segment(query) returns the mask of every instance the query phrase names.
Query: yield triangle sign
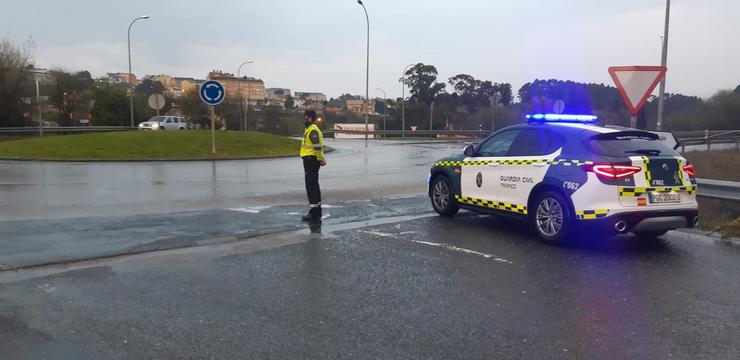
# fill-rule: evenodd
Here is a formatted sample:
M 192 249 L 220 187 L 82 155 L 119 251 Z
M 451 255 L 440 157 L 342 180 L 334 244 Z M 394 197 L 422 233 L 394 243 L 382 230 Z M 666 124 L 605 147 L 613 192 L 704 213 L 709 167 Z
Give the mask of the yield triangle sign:
M 661 66 L 619 66 L 609 68 L 609 73 L 613 80 L 632 116 L 636 116 L 646 103 L 649 97 L 660 82 L 665 76 L 667 69 Z

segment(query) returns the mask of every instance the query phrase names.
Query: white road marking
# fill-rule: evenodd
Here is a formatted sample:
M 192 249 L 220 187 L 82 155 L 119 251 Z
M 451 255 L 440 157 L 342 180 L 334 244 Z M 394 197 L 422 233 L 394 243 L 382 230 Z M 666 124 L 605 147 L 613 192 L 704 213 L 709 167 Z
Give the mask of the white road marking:
M 393 234 L 380 232 L 378 231 L 361 231 L 364 233 L 371 235 L 379 236 L 381 237 L 396 238 L 397 236 Z
M 232 208 L 228 210 L 233 211 L 239 212 L 256 214 L 260 213 L 263 210 L 270 208 L 270 206 L 263 206 L 259 207 L 241 208 Z
M 460 252 L 473 255 L 481 256 L 488 259 L 492 259 L 497 262 L 510 264 L 514 264 L 511 261 L 498 257 L 494 255 L 482 253 L 477 251 L 462 248 L 447 244 L 439 243 L 426 242 L 422 241 L 412 240 L 412 242 L 425 245 L 440 247 L 448 250 Z

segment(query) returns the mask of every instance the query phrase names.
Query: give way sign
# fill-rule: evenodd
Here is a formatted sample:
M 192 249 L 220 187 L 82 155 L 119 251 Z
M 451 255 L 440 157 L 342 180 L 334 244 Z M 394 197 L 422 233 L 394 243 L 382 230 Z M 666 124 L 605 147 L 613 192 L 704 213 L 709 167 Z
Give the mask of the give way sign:
M 609 73 L 613 80 L 632 116 L 636 116 L 645 105 L 649 97 L 660 82 L 665 76 L 667 68 L 660 66 L 616 66 L 609 68 Z

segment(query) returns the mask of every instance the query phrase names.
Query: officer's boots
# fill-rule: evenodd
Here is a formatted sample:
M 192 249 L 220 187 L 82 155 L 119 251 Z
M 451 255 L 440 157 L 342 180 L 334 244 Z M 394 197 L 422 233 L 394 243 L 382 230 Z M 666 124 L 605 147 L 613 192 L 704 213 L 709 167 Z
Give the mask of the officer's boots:
M 322 216 L 322 209 L 319 205 L 319 207 L 312 207 L 307 215 L 304 215 L 302 218 L 303 221 L 310 222 L 321 222 Z

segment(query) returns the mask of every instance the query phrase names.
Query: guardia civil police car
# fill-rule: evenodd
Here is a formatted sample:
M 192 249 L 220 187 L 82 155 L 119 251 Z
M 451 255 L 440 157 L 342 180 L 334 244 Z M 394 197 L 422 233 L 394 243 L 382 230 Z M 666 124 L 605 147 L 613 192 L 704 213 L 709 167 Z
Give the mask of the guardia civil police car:
M 697 188 L 694 168 L 688 161 L 662 142 L 655 133 L 632 129 L 620 129 L 595 126 L 596 115 L 533 114 L 527 115 L 528 123 L 509 127 L 496 132 L 475 146 L 468 146 L 462 155 L 437 161 L 432 167 L 429 182 L 429 196 L 436 212 L 444 216 L 454 216 L 460 208 L 486 213 L 510 215 L 531 221 L 542 239 L 552 244 L 586 236 L 576 230 L 592 226 L 618 233 L 631 232 L 642 237 L 657 237 L 672 229 L 696 226 L 698 222 Z

